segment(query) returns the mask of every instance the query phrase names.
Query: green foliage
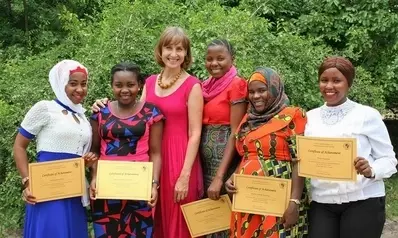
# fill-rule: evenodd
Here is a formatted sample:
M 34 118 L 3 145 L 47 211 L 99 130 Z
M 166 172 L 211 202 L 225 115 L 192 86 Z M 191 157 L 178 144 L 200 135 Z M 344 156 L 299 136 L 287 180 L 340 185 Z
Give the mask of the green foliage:
M 241 0 L 239 7 L 243 9 L 247 9 L 257 15 L 269 20 L 272 24 L 275 32 L 287 32 L 300 35 L 310 39 L 316 39 L 320 44 L 329 46 L 335 54 L 349 57 L 356 66 L 361 66 L 368 78 L 367 81 L 376 87 L 361 87 L 369 96 L 380 92 L 372 90 L 378 87 L 382 88 L 380 102 L 370 103 L 381 109 L 385 101 L 387 108 L 398 108 L 397 90 L 398 78 L 397 64 L 398 46 L 398 4 L 394 1 L 377 0 L 373 1 L 349 0 L 323 0 L 291 1 L 269 0 L 265 1 L 255 0 Z M 366 103 L 368 99 L 362 97 Z
M 398 183 L 398 176 L 394 174 L 390 179 L 386 180 L 385 186 L 386 188 L 386 195 L 387 193 L 386 199 L 386 203 L 387 217 L 391 219 L 398 217 L 398 189 L 397 191 Z
M 15 122 L 18 118 L 16 114 L 18 109 L 7 104 L 1 100 L 0 101 L 0 123 L 0 129 L 1 133 L 0 142 L 0 164 L 0 179 L 1 183 L 0 188 L 0 218 L 3 221 L 0 227 L 0 236 L 2 231 L 1 227 L 19 227 L 22 217 L 22 205 L 20 189 L 20 177 L 17 175 L 14 163 L 10 156 L 12 152 L 13 137 L 14 137 L 16 130 L 16 126 L 11 122 Z

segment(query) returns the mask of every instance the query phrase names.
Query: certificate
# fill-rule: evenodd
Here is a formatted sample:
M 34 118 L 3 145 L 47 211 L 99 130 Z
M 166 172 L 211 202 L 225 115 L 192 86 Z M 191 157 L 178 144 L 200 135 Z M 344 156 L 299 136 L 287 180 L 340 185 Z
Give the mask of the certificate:
M 189 229 L 190 233 L 192 237 L 196 237 L 205 235 L 229 229 L 230 228 L 231 210 L 231 203 L 228 195 L 222 195 L 219 200 L 204 199 L 187 204 L 181 205 L 181 208 L 187 225 Z
M 233 198 L 232 211 L 263 215 L 269 215 L 278 217 L 282 217 L 289 204 L 291 193 L 291 180 L 271 177 L 236 174 L 234 176 L 234 184 L 237 190 Z
M 356 181 L 357 176 L 354 164 L 354 161 L 357 155 L 357 147 L 355 138 L 325 138 L 301 136 L 297 136 L 297 141 L 296 139 L 298 153 L 298 157 L 300 160 L 298 164 L 298 172 L 299 176 L 311 178 L 315 178 L 329 180 Z
M 153 166 L 152 162 L 141 162 L 121 161 L 99 160 L 97 166 L 96 189 L 96 198 L 103 199 L 142 200 L 149 201 L 151 197 L 152 183 L 152 176 Z
M 66 159 L 47 162 L 29 163 L 29 188 L 33 196 L 36 197 L 37 202 L 41 202 L 61 199 L 82 196 L 86 193 L 85 174 L 85 169 L 84 160 L 80 157 L 75 159 Z

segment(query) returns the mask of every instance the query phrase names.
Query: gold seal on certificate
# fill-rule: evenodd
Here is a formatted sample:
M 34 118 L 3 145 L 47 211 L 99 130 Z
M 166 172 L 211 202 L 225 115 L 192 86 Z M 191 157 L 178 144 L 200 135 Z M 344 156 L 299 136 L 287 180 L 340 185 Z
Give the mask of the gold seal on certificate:
M 191 235 L 193 237 L 203 236 L 209 234 L 229 229 L 230 228 L 231 208 L 231 203 L 228 195 L 222 195 L 219 200 L 204 199 L 187 204 L 181 205 L 181 207 L 183 214 Z
M 103 199 L 112 199 L 135 200 L 145 200 L 149 201 L 151 197 L 153 163 L 149 162 L 116 161 L 107 160 L 99 160 L 97 166 L 96 189 L 97 191 L 96 198 Z
M 291 180 L 264 176 L 257 176 L 238 174 L 234 174 L 234 184 L 237 190 L 233 198 L 232 211 L 240 212 L 263 215 L 269 215 L 278 217 L 282 217 L 288 206 L 291 193 Z
M 301 136 L 297 136 L 297 141 L 296 139 L 299 162 L 298 165 L 298 172 L 299 176 L 304 177 L 330 180 L 351 181 L 357 181 L 357 176 L 354 164 L 354 161 L 357 156 L 357 146 L 355 138 L 325 138 Z
M 29 166 L 29 188 L 33 196 L 36 197 L 37 202 L 41 202 L 61 199 L 82 196 L 86 193 L 85 178 L 85 169 L 84 160 L 80 157 L 75 159 L 66 159 L 46 162 L 30 163 Z

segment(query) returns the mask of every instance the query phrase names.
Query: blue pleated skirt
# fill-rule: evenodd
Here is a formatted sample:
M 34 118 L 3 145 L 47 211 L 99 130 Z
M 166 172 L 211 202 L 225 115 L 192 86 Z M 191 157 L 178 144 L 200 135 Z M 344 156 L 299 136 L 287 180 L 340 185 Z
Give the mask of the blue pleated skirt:
M 26 204 L 24 227 L 24 238 L 88 238 L 87 218 L 86 211 L 81 202 L 81 197 L 73 197 L 75 198 L 70 198 L 52 201 L 37 203 L 34 205 Z M 56 160 L 65 159 L 76 158 L 81 156 L 73 154 L 64 153 L 44 152 L 42 151 L 38 153 L 38 162 L 52 161 Z

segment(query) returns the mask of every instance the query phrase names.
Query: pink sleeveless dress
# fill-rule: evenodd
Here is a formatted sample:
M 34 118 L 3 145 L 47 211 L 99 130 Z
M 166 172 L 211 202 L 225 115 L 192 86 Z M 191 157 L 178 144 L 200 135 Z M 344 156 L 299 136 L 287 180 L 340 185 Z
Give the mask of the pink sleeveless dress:
M 176 91 L 169 95 L 164 97 L 160 97 L 155 94 L 156 79 L 157 75 L 152 75 L 146 81 L 146 101 L 155 104 L 162 112 L 166 119 L 164 126 L 162 142 L 162 163 L 160 181 L 159 197 L 155 213 L 155 228 L 154 233 L 156 238 L 168 238 L 172 237 L 185 238 L 191 237 L 180 208 L 180 205 L 200 199 L 203 195 L 203 180 L 201 167 L 199 157 L 196 158 L 191 171 L 188 194 L 185 200 L 179 203 L 174 203 L 174 188 L 183 166 L 187 149 L 189 125 L 188 120 L 188 109 L 187 104 L 189 95 L 193 86 L 201 81 L 190 75 Z

